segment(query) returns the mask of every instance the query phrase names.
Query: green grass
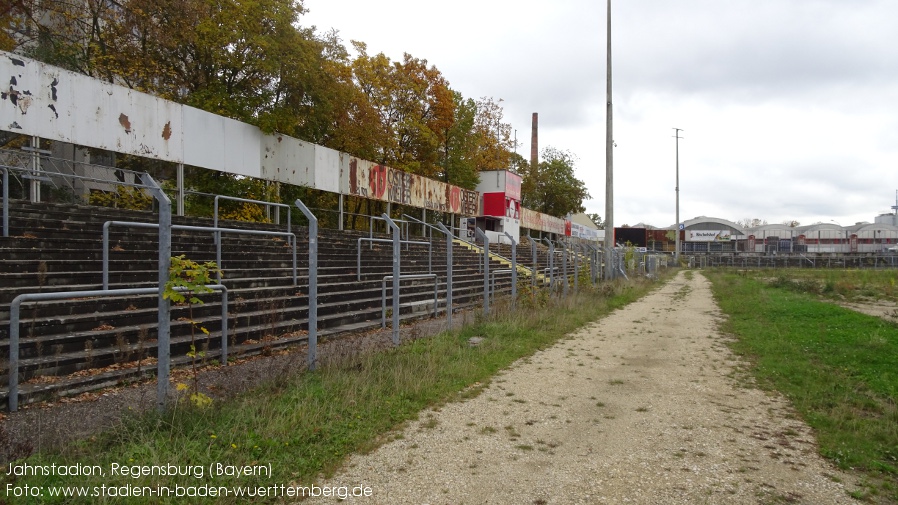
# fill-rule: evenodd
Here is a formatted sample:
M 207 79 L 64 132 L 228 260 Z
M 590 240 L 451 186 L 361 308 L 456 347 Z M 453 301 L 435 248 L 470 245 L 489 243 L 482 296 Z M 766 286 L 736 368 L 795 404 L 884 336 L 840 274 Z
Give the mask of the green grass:
M 898 302 L 898 270 L 822 270 L 790 269 L 777 271 L 763 270 L 751 273 L 753 277 L 769 278 L 774 285 L 796 291 L 819 295 L 827 299 L 853 301 L 868 299 Z
M 842 273 L 818 272 L 818 279 L 806 272 L 791 277 L 801 282 L 764 281 L 762 276 L 747 276 L 717 270 L 709 274 L 717 302 L 729 317 L 725 329 L 739 338 L 733 345 L 734 350 L 752 361 L 752 371 L 761 386 L 777 390 L 786 395 L 806 422 L 815 429 L 821 453 L 844 469 L 857 469 L 876 481 L 884 499 L 898 500 L 898 409 L 895 402 L 898 397 L 898 325 L 821 301 L 816 291 L 801 289 L 800 285 L 822 284 L 831 281 L 837 282 Z M 877 282 L 869 278 L 862 284 L 872 291 L 881 290 L 880 296 L 888 296 L 889 276 L 884 276 L 886 280 Z
M 475 322 L 459 331 L 425 338 L 385 351 L 346 355 L 322 365 L 315 373 L 297 373 L 203 410 L 182 404 L 163 414 L 150 414 L 123 422 L 116 430 L 74 445 L 59 453 L 34 455 L 26 460 L 29 465 L 96 464 L 108 472 L 114 462 L 123 465 L 198 465 L 204 469 L 204 478 L 145 476 L 139 478 L 117 477 L 4 476 L 0 485 L 31 486 L 170 485 L 267 486 L 278 484 L 310 485 L 336 469 L 350 453 L 369 451 L 388 440 L 392 430 L 417 417 L 422 410 L 479 394 L 493 375 L 516 360 L 552 345 L 574 330 L 638 298 L 658 284 L 620 283 L 594 290 L 582 288 L 580 294 L 563 301 L 539 299 L 512 312 L 495 306 L 493 318 Z M 209 464 L 237 465 L 270 465 L 272 477 L 209 477 Z M 130 499 L 128 503 L 180 502 L 176 499 Z M 11 502 L 44 503 L 52 500 L 8 497 Z M 467 340 L 476 335 L 485 339 L 473 348 Z M 436 428 L 435 420 L 428 419 L 421 425 L 426 429 Z M 99 498 L 81 502 L 104 503 Z M 228 503 L 240 500 L 208 500 Z

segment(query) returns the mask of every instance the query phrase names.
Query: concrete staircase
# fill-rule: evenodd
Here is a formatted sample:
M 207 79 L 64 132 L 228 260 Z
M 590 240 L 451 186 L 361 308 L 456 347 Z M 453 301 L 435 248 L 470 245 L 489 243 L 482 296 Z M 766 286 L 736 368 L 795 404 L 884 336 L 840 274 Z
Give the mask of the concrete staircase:
M 155 373 L 157 296 L 146 295 L 25 303 L 20 314 L 20 405 L 54 396 L 73 395 Z M 7 396 L 10 302 L 21 293 L 97 290 L 102 288 L 102 230 L 104 221 L 158 222 L 154 213 L 58 204 L 33 204 L 19 200 L 10 201 L 10 238 L 0 238 L 0 355 L 4 363 L 0 376 L 0 402 Z M 294 285 L 292 271 L 292 248 L 280 237 L 234 234 L 222 235 L 222 281 L 229 291 L 228 323 L 230 357 L 260 354 L 305 343 L 308 326 L 308 229 L 294 226 L 297 237 L 298 282 Z M 360 276 L 357 270 L 358 239 L 368 233 L 319 229 L 318 284 L 318 329 L 322 338 L 381 326 L 381 283 L 384 276 L 392 274 L 392 246 L 388 244 L 362 244 Z M 154 229 L 113 227 L 110 234 L 109 289 L 151 287 L 157 285 L 158 232 Z M 173 365 L 189 364 L 191 344 L 203 353 L 205 362 L 220 358 L 221 313 L 220 294 L 202 294 L 203 305 L 171 307 L 171 353 Z M 482 304 L 483 281 L 477 253 L 453 244 L 453 309 Z M 431 316 L 433 297 L 433 280 L 402 281 L 400 317 L 404 320 Z M 173 230 L 172 253 L 200 262 L 216 260 L 211 232 Z M 431 265 L 438 284 L 438 312 L 445 312 L 446 241 L 433 239 Z M 428 247 L 414 244 L 402 249 L 402 274 L 428 273 Z M 219 227 L 285 231 L 286 225 L 220 222 Z M 212 219 L 174 217 L 173 224 L 212 227 Z M 497 278 L 498 293 L 510 291 L 510 278 Z M 387 307 L 391 307 L 392 285 L 387 282 Z M 500 261 L 491 261 L 491 268 L 502 268 Z M 201 326 L 209 331 L 208 337 L 197 328 Z

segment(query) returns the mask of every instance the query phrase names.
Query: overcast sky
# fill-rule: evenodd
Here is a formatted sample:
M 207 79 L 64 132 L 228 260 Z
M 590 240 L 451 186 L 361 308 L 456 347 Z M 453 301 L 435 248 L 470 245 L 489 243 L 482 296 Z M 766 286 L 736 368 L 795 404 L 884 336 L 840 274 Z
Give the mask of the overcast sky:
M 627 0 L 612 4 L 614 141 L 614 226 L 641 222 L 665 227 L 675 223 L 675 127 L 683 129 L 679 146 L 681 221 L 703 215 L 732 220 L 759 218 L 774 224 L 793 219 L 805 224 L 834 221 L 843 225 L 870 220 L 894 206 L 898 184 L 898 0 Z M 304 26 L 315 25 L 319 31 L 338 30 L 347 48 L 351 39 L 367 42 L 369 55 L 381 52 L 398 61 L 405 51 L 438 67 L 452 87 L 471 99 L 487 96 L 503 100 L 505 119 L 517 132 L 519 154 L 529 159 L 531 115 L 539 112 L 539 144 L 569 151 L 577 156 L 576 173 L 593 197 L 585 203 L 587 210 L 605 216 L 605 2 L 593 0 L 487 0 L 435 3 L 405 0 L 303 0 L 309 12 L 300 19 Z

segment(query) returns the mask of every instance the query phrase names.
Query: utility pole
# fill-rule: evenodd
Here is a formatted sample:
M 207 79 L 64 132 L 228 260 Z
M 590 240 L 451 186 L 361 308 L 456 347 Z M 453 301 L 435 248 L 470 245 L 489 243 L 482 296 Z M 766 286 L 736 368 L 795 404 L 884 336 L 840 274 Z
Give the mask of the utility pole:
M 605 258 L 605 280 L 611 280 L 613 276 L 613 254 L 614 242 L 613 211 L 613 151 L 612 116 L 612 56 L 611 33 L 611 0 L 607 0 L 607 40 L 606 99 L 606 193 L 604 254 Z
M 679 132 L 684 130 L 677 128 L 672 128 L 675 130 L 676 156 L 676 184 L 675 188 L 676 196 L 676 223 L 675 227 L 676 239 L 675 261 L 678 266 L 679 264 L 680 242 L 680 230 L 679 207 L 679 167 L 678 146 L 678 142 L 682 137 L 679 136 Z

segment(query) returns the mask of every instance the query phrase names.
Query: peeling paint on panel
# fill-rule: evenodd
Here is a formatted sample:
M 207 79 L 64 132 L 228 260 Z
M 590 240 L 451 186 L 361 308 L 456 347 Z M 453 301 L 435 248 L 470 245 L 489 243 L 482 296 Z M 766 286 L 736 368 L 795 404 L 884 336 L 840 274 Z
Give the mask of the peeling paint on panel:
M 22 127 L 15 121 L 9 125 L 8 128 L 9 129 L 22 129 Z
M 48 107 L 50 109 L 54 112 L 56 118 L 58 119 L 59 117 L 59 115 L 54 105 L 53 104 L 49 104 Z
M 14 90 L 11 85 L 9 91 L 2 93 L 2 99 L 8 99 L 15 107 L 17 104 L 19 93 L 17 90 Z
M 57 86 L 59 83 L 58 78 L 54 77 L 53 81 L 50 86 L 51 90 L 51 98 L 53 101 L 57 101 Z
M 162 132 L 162 137 L 166 140 L 170 140 L 172 132 L 171 127 L 171 123 L 170 121 L 165 124 L 165 125 Z
M 126 133 L 129 134 L 131 133 L 131 124 L 127 115 L 121 113 L 119 117 L 119 122 L 124 128 Z
M 24 61 L 22 60 L 10 57 L 10 60 L 14 66 L 20 66 L 24 67 L 25 65 Z
M 18 98 L 18 105 L 22 115 L 25 115 L 33 101 L 29 93 L 25 92 L 25 96 Z

